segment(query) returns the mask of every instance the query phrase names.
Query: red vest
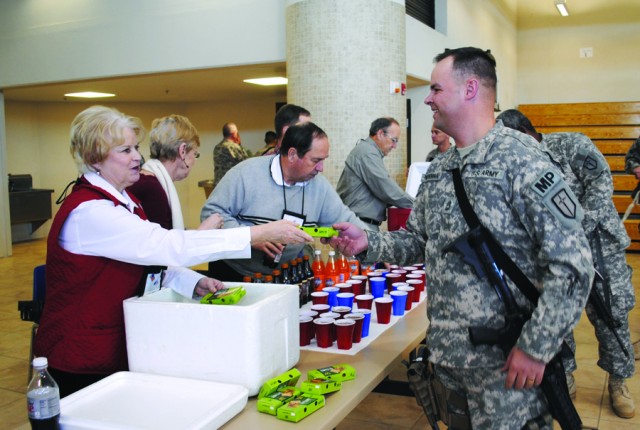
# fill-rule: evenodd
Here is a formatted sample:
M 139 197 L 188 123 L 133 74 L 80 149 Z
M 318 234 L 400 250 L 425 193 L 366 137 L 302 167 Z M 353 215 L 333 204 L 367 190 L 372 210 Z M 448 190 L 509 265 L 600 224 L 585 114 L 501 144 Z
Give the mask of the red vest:
M 34 347 L 34 355 L 47 357 L 52 368 L 71 373 L 84 374 L 108 374 L 128 369 L 124 323 L 123 300 L 135 295 L 146 267 L 112 260 L 107 258 L 81 255 L 68 252 L 59 245 L 58 240 L 63 225 L 71 211 L 83 202 L 99 199 L 111 200 L 115 206 L 122 205 L 116 198 L 81 178 L 64 202 L 55 217 L 48 238 L 48 248 L 46 266 L 46 288 L 45 305 Z M 142 212 L 137 215 L 146 220 L 146 215 Z M 123 244 L 123 246 L 135 246 L 135 244 Z

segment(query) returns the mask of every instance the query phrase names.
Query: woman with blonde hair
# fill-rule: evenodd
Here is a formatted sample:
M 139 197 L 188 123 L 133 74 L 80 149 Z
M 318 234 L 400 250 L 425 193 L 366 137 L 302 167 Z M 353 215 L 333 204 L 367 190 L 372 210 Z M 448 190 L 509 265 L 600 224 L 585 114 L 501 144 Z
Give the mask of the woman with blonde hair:
M 123 114 L 113 108 L 93 106 L 80 113 L 71 125 L 71 152 L 81 174 L 71 192 L 63 202 L 53 221 L 47 243 L 45 304 L 34 346 L 34 355 L 48 357 L 50 372 L 59 385 L 61 396 L 65 396 L 116 372 L 128 369 L 123 307 L 123 300 L 161 287 L 169 287 L 189 298 L 202 296 L 224 287 L 222 282 L 183 268 L 223 258 L 251 258 L 251 244 L 272 241 L 283 243 L 312 242 L 312 238 L 290 222 L 284 220 L 256 226 L 227 229 L 193 230 L 165 229 L 156 223 L 149 222 L 136 197 L 125 190 L 139 180 L 141 156 L 138 149 L 145 132 L 138 119 Z

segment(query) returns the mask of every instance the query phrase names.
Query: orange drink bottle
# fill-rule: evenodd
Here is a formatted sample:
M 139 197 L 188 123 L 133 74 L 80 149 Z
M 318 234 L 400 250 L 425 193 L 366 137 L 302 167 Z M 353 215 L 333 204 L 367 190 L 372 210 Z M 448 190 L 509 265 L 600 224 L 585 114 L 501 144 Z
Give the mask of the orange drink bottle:
M 350 267 L 344 255 L 340 254 L 336 264 L 338 273 L 338 282 L 343 283 L 350 279 Z
M 339 283 L 339 276 L 335 259 L 335 251 L 329 251 L 329 256 L 327 261 L 325 265 L 325 287 L 332 287 Z
M 314 251 L 314 260 L 312 264 L 312 269 L 314 277 L 314 291 L 322 291 L 325 285 L 325 266 L 321 256 L 322 251 L 318 249 Z

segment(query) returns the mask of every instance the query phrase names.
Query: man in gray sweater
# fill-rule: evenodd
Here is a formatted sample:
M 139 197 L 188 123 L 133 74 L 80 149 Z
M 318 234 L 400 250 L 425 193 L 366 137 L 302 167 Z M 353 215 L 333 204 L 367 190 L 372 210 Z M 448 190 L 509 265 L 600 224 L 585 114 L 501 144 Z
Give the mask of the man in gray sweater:
M 329 226 L 341 221 L 349 221 L 363 228 L 367 228 L 348 207 L 343 204 L 333 187 L 321 174 L 324 160 L 329 156 L 329 141 L 325 132 L 312 122 L 291 125 L 285 134 L 278 154 L 270 157 L 255 157 L 238 164 L 227 173 L 209 197 L 202 210 L 201 217 L 206 218 L 213 213 L 220 213 L 224 220 L 224 228 L 257 225 L 284 218 L 296 221 L 305 226 Z M 243 276 L 251 276 L 257 272 L 270 274 L 277 265 L 273 262 L 277 255 L 281 255 L 280 261 L 284 263 L 296 258 L 304 245 L 289 245 L 285 247 L 275 243 L 265 242 L 252 246 L 251 260 L 233 259 L 217 261 L 209 264 L 209 273 L 215 273 L 217 279 L 228 281 L 241 281 Z
M 337 191 L 345 204 L 354 211 L 359 218 L 366 223 L 370 229 L 378 231 L 381 224 L 386 218 L 386 207 L 395 206 L 402 208 L 411 208 L 413 204 L 413 198 L 402 189 L 390 176 L 384 165 L 383 158 L 398 145 L 401 131 L 398 122 L 392 118 L 377 118 L 371 125 L 368 138 L 360 140 L 349 154 L 345 162 L 345 166 L 337 185 Z

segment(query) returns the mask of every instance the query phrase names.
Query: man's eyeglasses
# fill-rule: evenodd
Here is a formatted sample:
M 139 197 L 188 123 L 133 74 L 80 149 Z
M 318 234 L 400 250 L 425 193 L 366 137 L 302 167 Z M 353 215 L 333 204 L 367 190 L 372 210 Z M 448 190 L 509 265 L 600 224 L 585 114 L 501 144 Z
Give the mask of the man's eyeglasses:
M 200 154 L 201 155 L 198 151 L 195 151 L 194 156 L 196 159 L 200 158 Z
M 399 140 L 399 138 L 395 137 L 391 137 L 387 134 L 389 133 L 384 132 L 385 136 L 389 137 L 394 144 L 398 144 Z

